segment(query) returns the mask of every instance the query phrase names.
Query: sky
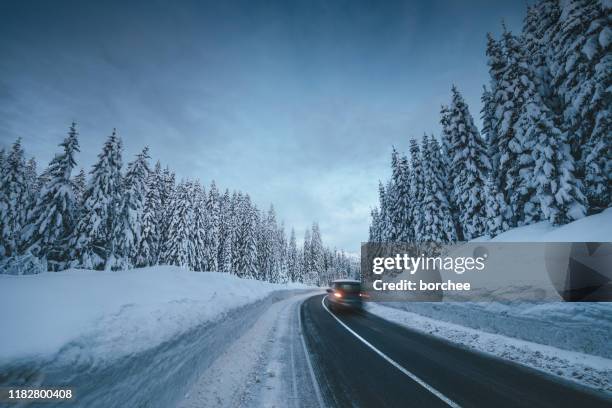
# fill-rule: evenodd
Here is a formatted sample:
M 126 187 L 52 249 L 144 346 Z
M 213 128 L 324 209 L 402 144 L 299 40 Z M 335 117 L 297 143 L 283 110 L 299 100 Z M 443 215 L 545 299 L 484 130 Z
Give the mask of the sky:
M 106 137 L 116 128 L 124 143 L 125 164 L 147 144 L 152 158 L 175 170 L 178 178 L 196 178 L 208 185 L 213 178 L 219 187 L 248 192 L 261 209 L 273 204 L 287 228 L 294 227 L 299 239 L 314 220 L 319 222 L 324 244 L 358 253 L 360 243 L 367 240 L 370 209 L 377 205 L 378 181 L 388 179 L 391 148 L 407 152 L 409 138 L 439 132 L 439 105 L 449 103 L 452 83 L 463 93 L 478 124 L 482 85 L 488 82 L 485 52 L 486 33 L 500 34 L 502 19 L 510 30 L 519 31 L 525 10 L 525 1 L 479 0 L 367 1 L 358 0 L 180 1 L 64 1 L 0 0 L 0 146 L 7 147 L 20 136 L 28 156 L 35 156 L 41 168 L 49 162 L 73 120 L 77 122 L 81 146 L 77 164 L 89 171 Z

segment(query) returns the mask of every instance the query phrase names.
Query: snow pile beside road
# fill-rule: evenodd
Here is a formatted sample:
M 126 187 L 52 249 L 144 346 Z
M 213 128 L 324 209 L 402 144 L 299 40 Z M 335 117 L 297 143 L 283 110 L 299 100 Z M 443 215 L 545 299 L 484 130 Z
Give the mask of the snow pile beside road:
M 486 241 L 499 242 L 610 242 L 612 239 L 612 208 L 608 208 L 603 212 L 586 217 L 565 225 L 554 227 L 545 221 L 521 227 L 511 229 L 491 239 L 487 237 L 480 237 L 471 242 L 482 242 Z
M 598 388 L 612 389 L 612 349 L 609 344 L 612 331 L 612 303 L 539 303 L 517 302 L 509 303 L 487 302 L 400 303 L 382 304 L 369 304 L 370 311 L 392 321 L 486 352 L 527 365 Z M 482 237 L 473 241 L 514 242 L 609 242 L 612 237 L 612 207 L 602 212 L 559 227 L 554 227 L 545 222 L 512 229 L 493 238 Z
M 389 307 L 374 303 L 369 303 L 368 311 L 385 319 L 434 336 L 443 338 L 472 349 L 509 360 L 570 380 L 601 390 L 612 392 L 612 359 L 571 351 L 505 336 L 500 334 L 489 333 L 460 325 L 433 319 L 393 307 Z
M 221 318 L 226 312 L 257 301 L 278 290 L 306 288 L 300 284 L 283 285 L 238 278 L 229 274 L 209 272 L 191 272 L 177 267 L 160 266 L 117 272 L 78 270 L 23 276 L 0 275 L 0 326 L 4 328 L 0 341 L 0 365 L 21 360 L 49 360 L 67 345 L 78 340 L 88 359 L 110 360 L 152 348 L 201 324 Z

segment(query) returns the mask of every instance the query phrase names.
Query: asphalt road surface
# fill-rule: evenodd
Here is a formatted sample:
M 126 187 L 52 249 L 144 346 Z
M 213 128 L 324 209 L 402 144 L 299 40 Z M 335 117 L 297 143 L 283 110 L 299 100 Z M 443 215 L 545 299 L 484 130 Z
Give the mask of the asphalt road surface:
M 583 408 L 612 407 L 612 398 L 523 366 L 460 347 L 449 342 L 407 329 L 365 312 L 355 313 L 332 313 L 323 305 L 324 295 L 310 297 L 302 304 L 301 315 L 303 333 L 325 405 L 343 407 L 495 407 L 578 407 Z

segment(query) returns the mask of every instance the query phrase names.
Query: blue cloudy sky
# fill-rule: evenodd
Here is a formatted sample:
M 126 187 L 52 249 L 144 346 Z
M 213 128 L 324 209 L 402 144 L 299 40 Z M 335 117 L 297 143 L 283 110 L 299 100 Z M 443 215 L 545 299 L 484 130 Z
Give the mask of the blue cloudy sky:
M 486 82 L 485 33 L 499 33 L 502 18 L 512 31 L 520 28 L 526 2 L 477 0 L 369 1 L 354 0 L 254 1 L 62 1 L 0 0 L 0 145 L 7 146 L 20 135 L 28 154 L 36 156 L 40 164 L 47 164 L 72 119 L 78 121 L 82 150 L 78 163 L 88 170 L 108 133 L 116 126 L 124 141 L 126 162 L 145 145 L 150 146 L 152 156 L 175 169 L 179 177 L 196 177 L 207 183 L 214 178 L 221 187 L 247 191 L 262 208 L 273 202 L 281 219 L 289 226 L 295 226 L 299 236 L 314 219 L 320 223 L 325 243 L 355 252 L 367 237 L 369 209 L 376 204 L 378 180 L 389 177 L 388 160 L 392 145 L 406 151 L 408 138 L 439 132 L 438 115 L 440 104 L 448 102 L 451 84 L 455 83 L 463 92 L 475 116 L 479 116 L 481 86 Z

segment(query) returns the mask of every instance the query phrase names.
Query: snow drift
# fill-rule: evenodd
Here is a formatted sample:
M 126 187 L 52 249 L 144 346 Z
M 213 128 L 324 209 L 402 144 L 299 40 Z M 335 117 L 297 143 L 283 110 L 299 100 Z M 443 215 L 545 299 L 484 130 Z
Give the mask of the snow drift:
M 197 375 L 231 344 L 231 340 L 249 327 L 244 322 L 255 321 L 255 317 L 271 303 L 295 292 L 287 290 L 305 288 L 302 284 L 275 284 L 239 278 L 225 273 L 192 272 L 176 267 L 162 266 L 116 272 L 78 270 L 22 276 L 0 275 L 0 307 L 3 312 L 0 322 L 5 329 L 0 337 L 0 383 L 21 386 L 70 386 L 75 388 L 79 405 L 91 407 L 122 406 L 170 406 Z
M 276 290 L 307 287 L 300 284 L 282 285 L 240 278 L 224 273 L 205 272 L 197 273 L 169 265 L 116 272 L 76 270 L 25 276 L 0 275 L 0 308 L 3 312 L 0 322 L 7 329 L 0 338 L 0 365 L 19 359 L 44 359 L 58 353 L 62 347 L 78 338 L 89 337 L 88 352 L 92 358 L 111 359 L 152 347 L 199 324 L 219 318 L 225 312 L 259 300 Z

